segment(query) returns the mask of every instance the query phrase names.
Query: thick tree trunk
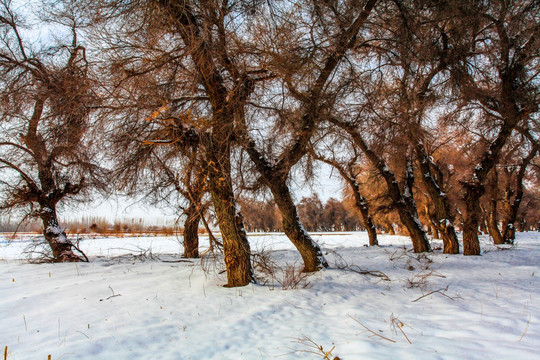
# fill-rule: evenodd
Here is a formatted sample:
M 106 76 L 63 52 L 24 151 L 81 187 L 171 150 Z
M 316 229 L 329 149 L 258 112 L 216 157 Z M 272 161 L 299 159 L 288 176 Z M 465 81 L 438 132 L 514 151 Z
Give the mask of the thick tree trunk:
M 199 243 L 198 230 L 201 217 L 196 205 L 190 204 L 185 213 L 186 219 L 184 223 L 183 239 L 184 253 L 184 257 L 189 258 L 199 258 L 199 250 L 198 252 Z
M 463 229 L 463 251 L 464 255 L 480 255 L 480 246 L 478 236 L 479 223 L 481 215 L 480 198 L 484 194 L 485 190 L 484 186 L 478 183 L 464 184 L 466 191 L 464 198 L 467 216 L 464 218 Z
M 74 254 L 72 250 L 73 245 L 69 242 L 65 233 L 59 225 L 56 212 L 55 206 L 51 205 L 41 206 L 40 217 L 43 224 L 43 232 L 44 236 L 52 251 L 54 262 L 73 262 L 84 261 L 82 258 Z
M 267 182 L 268 187 L 269 186 L 274 197 L 274 200 L 282 216 L 282 223 L 283 229 L 286 235 L 295 246 L 302 257 L 304 264 L 304 272 L 313 272 L 329 266 L 319 246 L 311 237 L 303 227 L 299 219 L 296 207 L 294 203 L 288 187 L 284 180 L 274 178 Z
M 255 281 L 250 261 L 250 247 L 245 230 L 243 226 L 243 220 L 236 203 L 232 186 L 230 162 L 230 153 L 229 146 L 222 141 L 218 142 L 216 140 L 213 144 L 209 144 L 209 149 L 207 162 L 209 165 L 208 171 L 209 189 L 216 213 L 223 243 L 228 282 L 226 286 L 231 287 L 245 286 Z

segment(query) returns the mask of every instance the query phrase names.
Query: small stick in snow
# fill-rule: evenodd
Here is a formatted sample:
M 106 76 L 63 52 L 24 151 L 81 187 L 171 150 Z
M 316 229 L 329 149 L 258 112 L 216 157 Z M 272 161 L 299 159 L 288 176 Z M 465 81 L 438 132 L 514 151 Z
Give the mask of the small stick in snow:
M 114 297 L 121 296 L 123 295 L 119 294 L 115 294 L 114 291 L 110 285 L 109 286 L 109 287 L 111 290 L 113 294 L 113 295 L 110 296 L 104 299 L 100 299 L 100 301 L 108 300 Z
M 432 294 L 437 293 L 438 293 L 454 301 L 454 298 L 451 297 L 445 294 L 445 293 L 448 289 L 448 285 L 444 288 L 438 289 L 430 292 L 424 295 L 423 295 L 416 299 L 411 302 L 415 302 Z
M 527 322 L 526 327 L 523 333 L 518 341 L 519 342 L 521 342 L 528 330 L 530 323 L 531 318 L 531 314 L 529 314 L 529 318 Z
M 405 324 L 397 317 L 394 317 L 393 313 L 391 316 L 391 321 L 393 326 L 398 328 L 409 343 L 409 344 L 413 344 L 412 343 L 408 337 L 402 329 Z
M 358 320 L 353 317 L 349 314 L 347 315 L 356 322 L 360 324 L 361 326 L 374 335 L 381 338 L 391 342 L 394 343 L 396 343 L 396 341 L 388 338 L 377 333 L 373 331 L 367 327 Z
M 4 360 L 7 360 L 8 346 L 5 346 L 4 353 Z

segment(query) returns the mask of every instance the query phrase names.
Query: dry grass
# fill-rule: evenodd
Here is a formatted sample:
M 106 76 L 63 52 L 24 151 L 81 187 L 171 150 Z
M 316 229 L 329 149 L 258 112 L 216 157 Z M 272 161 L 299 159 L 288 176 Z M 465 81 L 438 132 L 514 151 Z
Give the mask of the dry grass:
M 295 351 L 309 353 L 314 354 L 326 360 L 342 360 L 337 356 L 331 353 L 336 349 L 334 345 L 329 351 L 325 350 L 323 346 L 318 344 L 310 338 L 306 336 L 298 339 L 294 342 L 304 345 L 305 349 L 295 349 Z

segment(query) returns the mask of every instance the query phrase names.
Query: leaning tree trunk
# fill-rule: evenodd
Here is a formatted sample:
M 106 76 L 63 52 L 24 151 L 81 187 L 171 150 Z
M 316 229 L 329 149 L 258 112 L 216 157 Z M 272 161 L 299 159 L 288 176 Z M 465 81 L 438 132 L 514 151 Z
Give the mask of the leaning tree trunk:
M 299 252 L 304 262 L 304 272 L 313 272 L 329 266 L 319 246 L 311 237 L 304 228 L 300 220 L 286 180 L 289 169 L 287 166 L 280 167 L 278 166 L 274 167 L 268 161 L 256 148 L 254 141 L 248 139 L 246 142 L 245 149 L 251 160 L 255 165 L 264 183 L 271 191 L 275 202 L 282 217 L 282 223 L 283 231 Z M 250 138 L 244 134 L 247 139 Z
M 369 213 L 369 208 L 366 200 L 360 190 L 360 186 L 356 179 L 357 175 L 352 172 L 353 159 L 349 164 L 349 169 L 347 170 L 344 165 L 335 160 L 328 159 L 317 154 L 312 149 L 311 153 L 314 158 L 336 168 L 344 180 L 348 183 L 352 190 L 355 202 L 354 203 L 355 207 L 359 210 L 363 227 L 365 228 L 368 234 L 369 242 L 369 246 L 379 246 L 375 226 Z
M 207 154 L 209 191 L 211 195 L 222 237 L 228 281 L 226 287 L 232 287 L 245 286 L 255 281 L 250 261 L 250 247 L 245 230 L 243 226 L 243 220 L 236 203 L 232 186 L 230 159 L 230 149 L 226 142 L 222 141 L 212 141 Z
M 56 208 L 54 205 L 49 204 L 41 206 L 40 217 L 43 224 L 43 234 L 52 251 L 54 262 L 74 262 L 83 261 L 82 258 L 74 254 L 72 250 L 73 246 L 68 240 L 65 233 L 60 226 L 57 219 Z
M 431 160 L 422 142 L 418 142 L 416 146 L 416 151 L 419 167 L 422 174 L 422 181 L 434 206 L 434 212 L 435 220 L 431 222 L 435 225 L 438 235 L 443 239 L 443 252 L 447 254 L 459 254 L 459 244 L 453 223 L 454 219 L 450 211 L 450 205 L 446 193 L 441 189 L 442 183 L 442 173 L 439 169 Z M 435 173 L 440 176 L 437 182 L 432 173 L 432 167 L 434 167 Z
M 361 214 L 361 218 L 363 226 L 365 227 L 368 234 L 369 242 L 369 246 L 377 246 L 379 245 L 375 226 L 369 213 L 368 205 L 366 199 L 361 195 L 359 186 L 357 182 L 353 180 L 349 182 L 353 190 L 355 201 L 355 205 Z
M 297 249 L 302 257 L 304 264 L 304 272 L 313 272 L 329 266 L 319 246 L 311 237 L 304 228 L 300 222 L 296 207 L 294 203 L 288 187 L 284 180 L 275 178 L 266 183 L 270 188 L 277 206 L 282 216 L 282 224 L 284 232 Z
M 201 216 L 196 204 L 190 204 L 185 212 L 186 218 L 184 225 L 183 237 L 184 253 L 184 257 L 189 258 L 199 258 L 199 253 L 198 249 L 199 245 L 198 229 L 201 218 Z

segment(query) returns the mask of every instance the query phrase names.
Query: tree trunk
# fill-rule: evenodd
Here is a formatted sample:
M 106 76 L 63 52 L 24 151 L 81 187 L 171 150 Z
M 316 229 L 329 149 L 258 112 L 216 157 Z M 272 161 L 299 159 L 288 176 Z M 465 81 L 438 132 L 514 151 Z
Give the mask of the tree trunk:
M 442 183 L 442 173 L 438 167 L 433 163 L 428 155 L 424 145 L 421 141 L 416 146 L 416 151 L 419 167 L 422 174 L 422 181 L 434 205 L 434 214 L 435 218 L 433 222 L 437 229 L 438 235 L 440 235 L 443 241 L 443 252 L 447 254 L 459 254 L 459 244 L 453 223 L 454 219 L 450 211 L 450 205 L 446 193 L 442 191 L 441 187 Z M 435 173 L 439 175 L 438 182 L 434 177 L 431 168 L 435 167 Z
M 441 238 L 439 234 L 438 228 L 436 224 L 432 222 L 430 226 L 431 226 L 432 236 L 433 239 L 439 239 Z M 443 243 L 444 245 L 444 240 Z
M 498 186 L 499 186 L 497 169 L 495 167 L 491 172 L 491 176 L 488 182 L 489 196 L 490 197 L 488 210 L 485 214 L 486 223 L 488 232 L 492 238 L 494 242 L 494 244 L 499 245 L 503 244 L 503 239 L 500 231 L 498 227 L 498 213 L 497 209 L 498 203 Z
M 272 166 L 268 161 L 256 148 L 254 141 L 250 139 L 246 131 L 244 135 L 246 139 L 245 149 L 251 160 L 255 165 L 264 183 L 271 191 L 275 202 L 282 217 L 282 223 L 283 231 L 299 252 L 304 262 L 304 272 L 313 272 L 329 266 L 318 244 L 312 239 L 303 226 L 300 220 L 286 180 L 290 168 L 285 165 L 281 166 Z
M 65 233 L 59 225 L 57 218 L 56 210 L 55 206 L 50 204 L 41 207 L 40 215 L 43 225 L 43 234 L 52 251 L 54 262 L 74 262 L 83 261 L 82 258 L 74 254 L 72 250 L 73 245 L 68 241 Z
M 348 181 L 353 189 L 353 192 L 355 200 L 355 204 L 357 208 L 361 213 L 362 223 L 368 233 L 369 243 L 370 246 L 377 246 L 379 245 L 375 226 L 369 213 L 369 209 L 366 200 L 360 193 L 359 185 L 354 181 Z
M 387 220 L 383 222 L 383 225 L 385 229 L 387 234 L 391 235 L 395 235 L 396 234 L 393 226 L 393 223 L 390 221 Z
M 230 154 L 228 145 L 221 142 L 218 144 L 209 144 L 208 161 L 209 166 L 208 171 L 209 189 L 216 213 L 223 243 L 228 281 L 226 287 L 232 287 L 245 286 L 255 281 L 250 261 L 250 247 L 244 227 L 242 217 L 237 207 L 232 186 L 230 164 Z
M 503 235 L 502 236 L 504 243 L 508 243 L 513 244 L 515 239 L 515 235 L 517 214 L 523 197 L 524 192 L 523 183 L 523 179 L 525 174 L 526 168 L 536 155 L 538 150 L 535 146 L 529 154 L 523 161 L 517 174 L 516 179 L 516 183 L 515 196 L 511 206 L 510 205 L 509 213 L 507 219 L 505 219 Z
M 197 208 L 197 205 L 191 204 L 190 205 L 185 212 L 186 218 L 184 225 L 183 237 L 184 255 L 185 258 L 199 258 L 199 253 L 198 248 L 199 246 L 198 229 L 201 216 Z
M 302 257 L 304 264 L 304 272 L 313 272 L 329 266 L 319 246 L 311 237 L 303 227 L 299 219 L 296 207 L 293 201 L 288 187 L 284 180 L 274 178 L 266 182 L 274 196 L 274 200 L 282 216 L 282 224 L 284 232 L 297 249 Z
M 464 198 L 467 216 L 464 218 L 463 229 L 463 249 L 464 255 L 480 255 L 480 246 L 478 236 L 479 222 L 481 214 L 481 209 L 479 201 L 485 190 L 483 185 L 476 183 L 471 183 L 469 184 L 464 184 L 466 191 Z

